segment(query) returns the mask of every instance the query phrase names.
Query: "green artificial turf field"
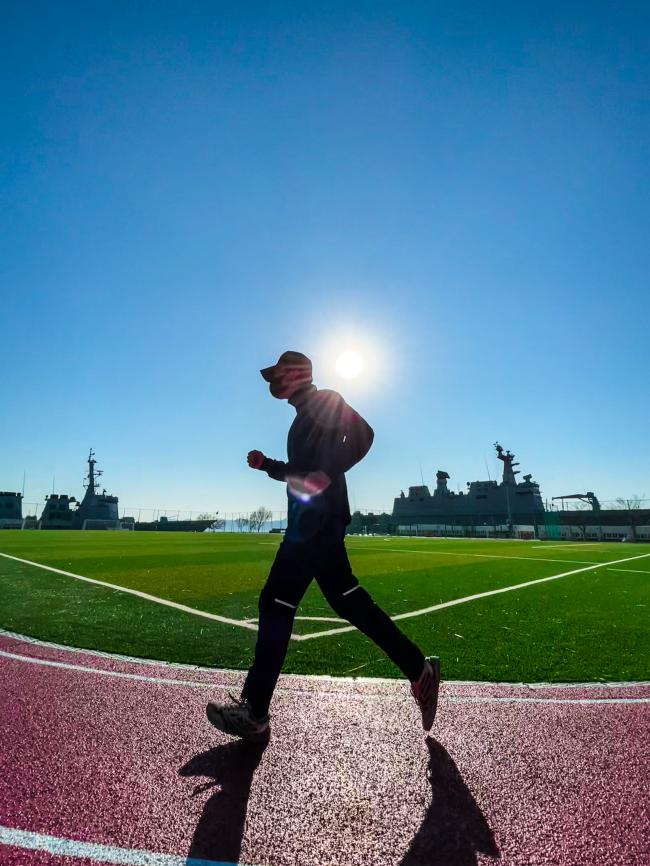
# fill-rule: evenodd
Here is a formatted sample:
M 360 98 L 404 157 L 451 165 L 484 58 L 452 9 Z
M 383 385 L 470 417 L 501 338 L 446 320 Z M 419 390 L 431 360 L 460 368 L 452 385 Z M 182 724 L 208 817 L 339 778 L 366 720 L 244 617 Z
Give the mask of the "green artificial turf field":
M 416 612 L 446 602 L 603 563 L 622 562 L 400 619 L 398 624 L 428 654 L 440 654 L 446 679 L 505 681 L 573 681 L 650 679 L 648 614 L 650 602 L 650 549 L 645 545 L 617 544 L 351 537 L 346 540 L 352 565 L 362 584 L 391 616 Z M 141 657 L 230 668 L 246 668 L 251 662 L 256 633 L 253 629 L 200 616 L 201 611 L 243 623 L 257 617 L 257 599 L 280 539 L 274 535 L 228 534 L 3 531 L 0 535 L 0 552 L 155 596 L 195 609 L 190 613 L 111 588 L 83 581 L 0 556 L 0 627 L 53 642 Z M 356 631 L 317 634 L 347 627 L 335 617 L 314 583 L 305 597 L 297 616 L 328 619 L 297 619 L 289 650 L 285 672 L 372 676 L 400 676 L 399 672 L 370 641 Z

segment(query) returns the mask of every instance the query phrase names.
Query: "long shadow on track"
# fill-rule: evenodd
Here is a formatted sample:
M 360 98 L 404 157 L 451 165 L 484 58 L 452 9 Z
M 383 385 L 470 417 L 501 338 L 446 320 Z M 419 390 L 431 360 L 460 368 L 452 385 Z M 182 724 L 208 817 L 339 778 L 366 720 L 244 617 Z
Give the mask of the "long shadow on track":
M 399 866 L 476 866 L 478 853 L 499 858 L 499 851 L 489 824 L 462 778 L 457 766 L 442 745 L 430 736 L 426 740 L 430 756 L 427 773 L 431 788 L 431 800 L 427 813 Z M 202 858 L 216 861 L 239 862 L 252 780 L 262 758 L 266 745 L 255 745 L 239 741 L 205 751 L 195 756 L 179 770 L 179 775 L 207 777 L 213 780 L 195 788 L 193 796 L 213 787 L 219 788 L 207 802 L 196 828 L 187 858 Z
M 485 817 L 465 783 L 456 765 L 444 747 L 432 737 L 427 737 L 426 741 L 430 755 L 427 771 L 432 791 L 431 801 L 422 824 L 399 866 L 476 866 L 478 853 L 498 858 L 500 854 L 491 829 Z
M 193 858 L 238 863 L 240 855 L 252 780 L 268 744 L 257 745 L 239 740 L 199 753 L 178 770 L 181 777 L 196 776 L 212 778 L 211 782 L 195 787 L 193 797 L 212 787 L 219 788 L 206 803 L 192 840 L 187 859 Z

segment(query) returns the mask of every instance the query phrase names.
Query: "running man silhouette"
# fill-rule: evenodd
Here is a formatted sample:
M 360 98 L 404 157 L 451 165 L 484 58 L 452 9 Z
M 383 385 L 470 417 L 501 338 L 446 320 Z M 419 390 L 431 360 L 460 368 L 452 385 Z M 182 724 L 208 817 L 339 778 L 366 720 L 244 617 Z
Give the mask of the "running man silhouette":
M 259 629 L 253 664 L 249 671 L 239 700 L 232 695 L 230 704 L 207 703 L 207 719 L 223 732 L 256 742 L 266 742 L 270 736 L 269 706 L 285 658 L 297 609 L 313 577 L 336 614 L 349 621 L 378 645 L 410 681 L 412 694 L 421 709 L 423 730 L 430 731 L 436 714 L 441 668 L 437 657 L 426 658 L 374 601 L 352 573 L 343 538 L 351 518 L 344 474 L 366 455 L 374 438 L 373 428 L 334 391 L 317 389 L 312 381 L 312 363 L 303 353 L 285 351 L 275 365 L 260 371 L 273 397 L 290 401 L 297 413 L 288 434 L 288 461 L 271 460 L 258 450 L 248 452 L 248 466 L 265 472 L 273 479 L 287 483 L 288 517 L 286 532 L 259 598 Z

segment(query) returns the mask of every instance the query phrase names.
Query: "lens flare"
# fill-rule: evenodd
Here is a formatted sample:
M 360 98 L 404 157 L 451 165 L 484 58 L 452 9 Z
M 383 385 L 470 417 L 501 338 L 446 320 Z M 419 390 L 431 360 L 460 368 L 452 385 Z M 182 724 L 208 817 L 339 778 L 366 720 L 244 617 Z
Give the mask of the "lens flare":
M 338 356 L 336 363 L 336 369 L 339 375 L 346 379 L 350 379 L 355 378 L 360 375 L 363 370 L 364 364 L 362 356 L 357 351 L 346 351 Z

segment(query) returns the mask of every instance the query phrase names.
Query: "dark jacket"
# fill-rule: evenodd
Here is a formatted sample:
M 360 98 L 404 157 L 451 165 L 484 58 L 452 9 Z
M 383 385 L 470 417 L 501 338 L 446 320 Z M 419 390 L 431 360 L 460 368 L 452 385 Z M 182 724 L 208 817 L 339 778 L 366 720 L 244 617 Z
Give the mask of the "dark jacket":
M 340 518 L 347 525 L 351 520 L 346 483 L 344 474 L 367 454 L 374 437 L 373 428 L 337 393 L 330 390 L 318 390 L 313 385 L 295 394 L 291 401 L 296 407 L 297 415 L 289 430 L 287 443 L 288 461 L 266 459 L 261 468 L 272 478 L 286 482 L 289 502 L 289 524 L 311 517 L 331 515 Z M 309 473 L 318 470 L 325 472 L 332 482 L 321 494 L 308 497 L 300 492 L 300 480 Z

